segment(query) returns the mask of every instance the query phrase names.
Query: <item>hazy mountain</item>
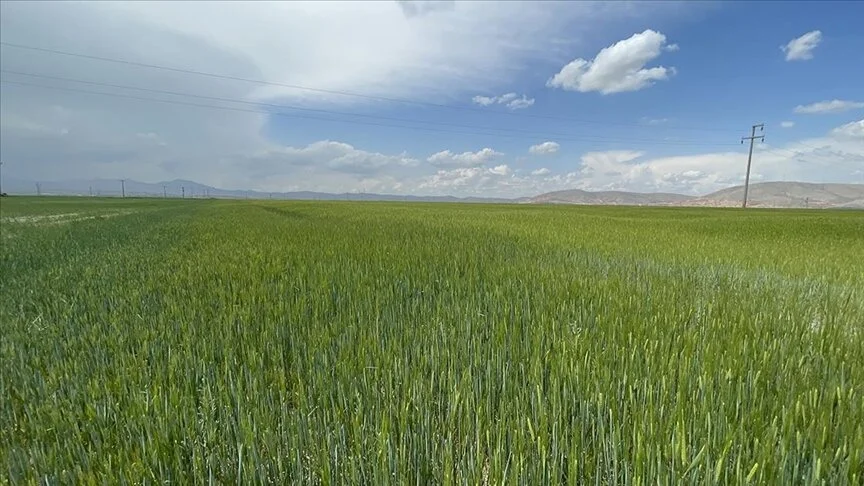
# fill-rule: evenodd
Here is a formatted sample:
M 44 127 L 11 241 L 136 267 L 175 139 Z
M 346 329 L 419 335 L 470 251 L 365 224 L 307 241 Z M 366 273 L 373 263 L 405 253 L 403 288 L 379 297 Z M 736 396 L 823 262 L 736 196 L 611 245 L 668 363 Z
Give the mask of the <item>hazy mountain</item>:
M 854 184 L 787 182 L 764 182 L 750 185 L 748 196 L 748 206 L 757 207 L 792 208 L 830 208 L 834 207 L 855 208 L 864 208 L 864 184 Z M 736 186 L 687 201 L 686 205 L 709 206 L 721 207 L 726 206 L 740 206 L 743 200 L 744 190 L 743 186 Z
M 521 201 L 521 199 L 471 197 L 394 195 L 367 193 L 344 193 L 338 194 L 306 191 L 290 192 L 269 192 L 221 189 L 187 180 L 177 180 L 155 183 L 145 183 L 132 180 L 119 181 L 115 179 L 71 180 L 38 182 L 18 179 L 4 177 L 2 181 L 2 191 L 11 194 L 25 194 L 32 195 L 38 192 L 44 195 L 110 196 L 114 197 L 123 195 L 125 189 L 126 197 L 164 197 L 209 198 L 308 200 L 355 200 L 388 201 L 443 202 L 513 203 Z
M 596 205 L 738 207 L 743 199 L 743 186 L 733 187 L 702 196 L 691 196 L 668 193 L 642 193 L 619 191 L 606 191 L 594 192 L 575 189 L 546 193 L 530 198 L 497 198 L 438 196 L 412 196 L 365 193 L 345 193 L 339 194 L 304 191 L 296 192 L 267 192 L 221 189 L 187 180 L 176 180 L 157 183 L 145 183 L 132 180 L 121 181 L 117 180 L 96 179 L 46 182 L 39 182 L 39 191 L 44 195 L 121 196 L 124 184 L 126 197 L 141 197 L 234 198 L 300 200 L 363 200 L 386 201 L 507 203 L 575 204 Z M 864 209 L 864 184 L 824 184 L 797 182 L 766 182 L 751 184 L 748 197 L 748 206 L 780 208 L 839 208 Z M 12 194 L 37 194 L 36 182 L 3 177 L 2 191 Z
M 677 204 L 694 198 L 693 197 L 679 194 L 663 193 L 642 193 L 618 191 L 608 191 L 594 192 L 575 189 L 541 194 L 530 199 L 529 202 L 536 203 L 569 204 L 608 205 L 630 205 L 634 206 L 647 205 L 653 205 L 657 206 Z
M 749 185 L 748 205 L 752 207 L 795 208 L 864 208 L 864 184 L 823 184 L 796 182 L 767 182 Z M 530 198 L 529 202 L 538 203 L 613 205 L 691 206 L 720 207 L 737 207 L 743 203 L 744 186 L 737 186 L 702 196 L 687 196 L 678 194 L 658 193 L 637 193 L 613 191 L 593 192 L 578 190 L 555 191 Z

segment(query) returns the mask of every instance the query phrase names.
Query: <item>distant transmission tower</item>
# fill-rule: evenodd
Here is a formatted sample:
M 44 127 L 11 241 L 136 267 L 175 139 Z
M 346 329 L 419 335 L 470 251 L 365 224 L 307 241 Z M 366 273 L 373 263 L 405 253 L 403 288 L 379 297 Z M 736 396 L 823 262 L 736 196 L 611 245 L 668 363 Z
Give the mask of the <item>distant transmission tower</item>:
M 749 151 L 746 174 L 743 204 L 742 207 L 745 208 L 747 207 L 749 187 L 749 183 L 752 159 L 754 143 L 755 139 L 760 139 L 761 142 L 764 142 L 764 135 L 756 136 L 756 129 L 759 128 L 760 132 L 764 132 L 764 124 L 760 124 L 756 125 L 753 125 L 751 129 L 751 137 L 742 137 L 741 141 L 742 145 L 746 139 L 750 141 Z

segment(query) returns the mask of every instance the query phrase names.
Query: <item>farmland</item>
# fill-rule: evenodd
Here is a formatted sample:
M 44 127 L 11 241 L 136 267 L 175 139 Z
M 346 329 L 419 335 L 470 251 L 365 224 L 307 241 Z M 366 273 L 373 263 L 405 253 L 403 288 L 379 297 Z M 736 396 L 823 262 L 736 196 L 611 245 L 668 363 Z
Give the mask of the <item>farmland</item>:
M 388 203 L 21 198 L 3 199 L 0 213 L 0 463 L 10 483 L 153 483 L 504 484 L 863 484 L 864 472 L 864 216 L 861 212 Z

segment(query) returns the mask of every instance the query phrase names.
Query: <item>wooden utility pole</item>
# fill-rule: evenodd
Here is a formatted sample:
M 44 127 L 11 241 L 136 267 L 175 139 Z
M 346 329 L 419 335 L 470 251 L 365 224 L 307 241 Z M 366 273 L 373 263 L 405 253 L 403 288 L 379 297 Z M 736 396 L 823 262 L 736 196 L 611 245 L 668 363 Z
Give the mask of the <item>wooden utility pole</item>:
M 185 186 L 181 186 L 182 197 L 181 195 L 181 197 L 185 199 Z
M 749 152 L 747 166 L 744 191 L 743 208 L 747 207 L 749 187 L 749 183 L 752 159 L 754 143 L 755 139 L 760 139 L 761 142 L 764 142 L 764 135 L 756 136 L 756 129 L 759 128 L 760 132 L 764 132 L 764 124 L 760 124 L 756 125 L 753 125 L 751 129 L 751 137 L 742 137 L 741 141 L 742 145 L 746 139 L 750 141 Z
M 125 179 L 122 179 L 120 180 L 121 184 L 121 197 L 125 198 Z

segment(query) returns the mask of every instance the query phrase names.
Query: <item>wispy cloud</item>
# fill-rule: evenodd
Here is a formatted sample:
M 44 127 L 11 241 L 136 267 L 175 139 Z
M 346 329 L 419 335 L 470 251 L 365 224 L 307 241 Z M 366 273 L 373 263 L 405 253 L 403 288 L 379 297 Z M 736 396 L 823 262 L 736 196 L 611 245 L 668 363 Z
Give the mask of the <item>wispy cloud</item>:
M 529 148 L 529 153 L 536 155 L 548 155 L 552 154 L 557 153 L 560 147 L 558 143 L 552 141 L 548 141 L 535 145 L 534 145 Z
M 524 109 L 534 105 L 535 99 L 533 98 L 529 98 L 524 94 L 520 96 L 512 92 L 497 96 L 491 96 L 493 97 L 477 95 L 472 98 L 473 103 L 483 106 L 490 106 L 496 104 L 501 104 L 512 110 Z
M 813 50 L 818 46 L 822 39 L 822 33 L 818 30 L 814 30 L 790 41 L 786 45 L 779 47 L 786 55 L 785 59 L 788 61 L 798 61 L 809 60 L 813 58 Z
M 864 102 L 833 99 L 835 100 L 817 102 L 807 105 L 800 105 L 794 108 L 794 112 L 801 114 L 820 114 L 839 113 L 852 110 L 864 108 Z

